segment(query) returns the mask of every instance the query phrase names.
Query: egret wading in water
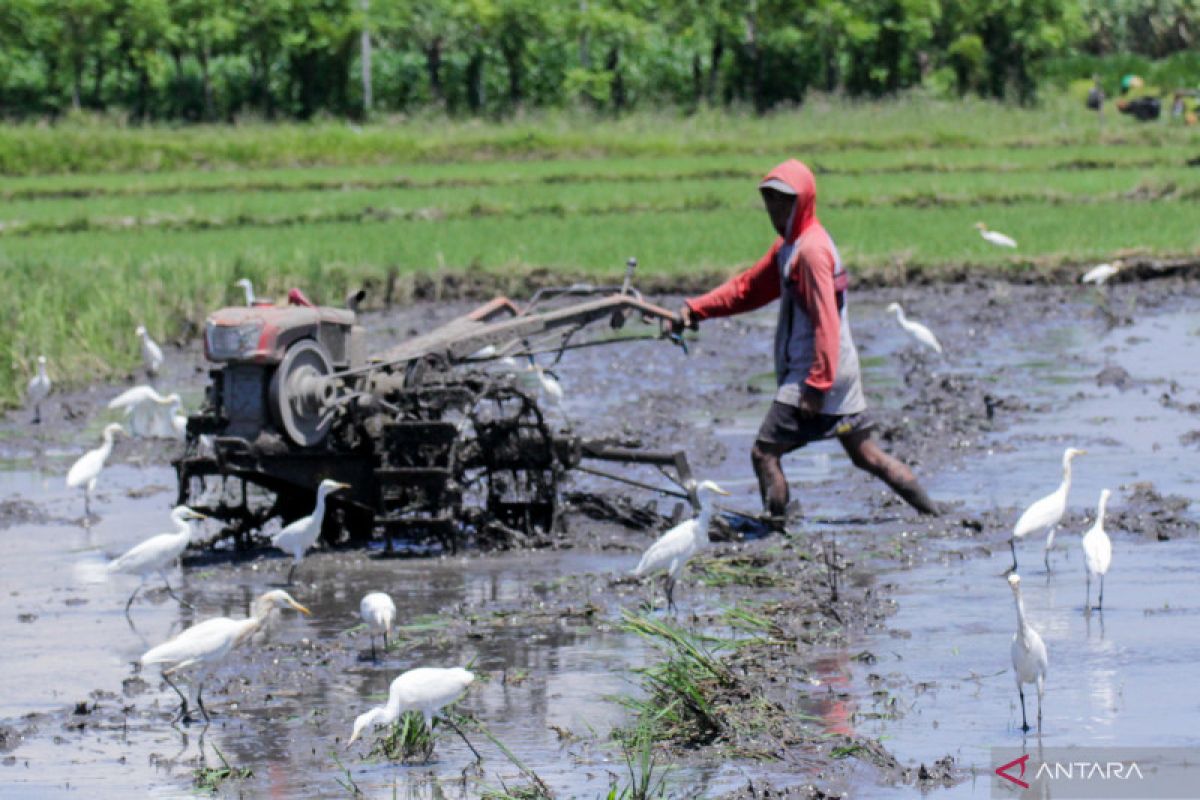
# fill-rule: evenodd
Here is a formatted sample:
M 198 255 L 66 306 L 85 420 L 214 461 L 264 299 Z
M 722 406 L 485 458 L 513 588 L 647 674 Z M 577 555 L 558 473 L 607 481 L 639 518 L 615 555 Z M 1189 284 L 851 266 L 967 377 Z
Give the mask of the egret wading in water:
M 1115 260 L 1110 263 L 1103 263 L 1096 266 L 1087 271 L 1080 279 L 1082 283 L 1094 284 L 1098 286 L 1103 285 L 1110 279 L 1119 273 L 1125 266 L 1121 260 Z
M 679 575 L 688 560 L 710 544 L 708 532 L 714 510 L 713 494 L 726 495 L 730 494 L 714 483 L 706 480 L 695 488 L 700 507 L 699 513 L 695 518 L 682 522 L 666 532 L 646 550 L 633 572 L 634 576 L 640 577 L 660 569 L 666 569 L 665 591 L 669 610 L 674 610 L 673 590 Z
M 140 385 L 127 390 L 109 402 L 108 408 L 124 410 L 129 431 L 133 436 L 157 438 L 181 438 L 177 420 L 181 415 L 177 413 L 183 406 L 179 394 L 160 395 L 152 386 Z M 182 417 L 184 426 L 186 427 L 186 417 Z
M 157 343 L 151 339 L 145 327 L 140 325 L 135 330 L 135 334 L 139 337 L 141 354 L 146 371 L 152 377 L 156 376 L 162 367 L 164 360 L 163 352 Z
M 1002 233 L 988 229 L 987 225 L 982 222 L 977 222 L 974 227 L 979 231 L 982 238 L 986 241 L 997 246 L 1009 248 L 1017 248 L 1017 242 L 1012 238 Z
M 536 373 L 541 391 L 548 401 L 552 405 L 565 415 L 562 405 L 565 393 L 554 372 L 546 369 L 540 365 L 530 355 L 528 369 Z
M 140 576 L 141 581 L 130 596 L 125 606 L 125 612 L 128 617 L 131 605 L 150 575 L 157 573 L 162 579 L 170 596 L 180 602 L 185 602 L 173 592 L 165 571 L 181 557 L 190 542 L 191 528 L 188 521 L 206 519 L 205 515 L 181 505 L 172 510 L 170 517 L 176 529 L 176 533 L 163 533 L 144 540 L 107 565 L 109 573 L 120 573 Z
M 1011 571 L 1015 572 L 1017 568 L 1015 541 L 1028 535 L 1045 531 L 1047 535 L 1044 553 L 1044 564 L 1049 572 L 1049 554 L 1053 545 L 1055 529 L 1065 513 L 1072 477 L 1072 462 L 1075 457 L 1086 454 L 1086 450 L 1067 447 L 1062 456 L 1063 479 L 1058 489 L 1029 506 L 1017 521 L 1010 539 L 1010 546 L 1013 556 L 1013 564 Z
M 98 478 L 114 446 L 114 437 L 118 434 L 125 434 L 125 430 L 119 424 L 111 423 L 105 427 L 102 434 L 103 442 L 101 446 L 87 452 L 74 463 L 67 474 L 66 485 L 70 488 L 83 488 L 85 501 L 85 516 L 90 516 L 90 497 L 93 492 Z
M 308 549 L 315 545 L 320 535 L 326 508 L 326 496 L 333 492 L 350 488 L 349 484 L 342 483 L 329 479 L 324 479 L 318 487 L 316 504 L 313 514 L 299 519 L 286 526 L 272 537 L 272 545 L 292 555 L 293 563 L 288 573 L 287 584 L 292 584 L 295 571 Z
M 942 347 L 933 333 L 925 325 L 907 319 L 903 309 L 899 303 L 892 302 L 887 308 L 888 312 L 894 313 L 900 326 L 919 343 L 933 350 L 939 354 L 943 352 Z
M 360 616 L 367 626 L 370 635 L 372 659 L 376 659 L 376 653 L 374 639 L 376 634 L 382 634 L 385 651 L 388 646 L 388 636 L 394 623 L 397 611 L 394 603 L 390 596 L 382 592 L 373 592 L 364 596 L 360 603 Z
M 1013 637 L 1011 647 L 1011 656 L 1022 709 L 1022 730 L 1027 732 L 1031 729 L 1027 721 L 1023 684 L 1036 684 L 1038 699 L 1038 711 L 1037 718 L 1039 732 L 1042 724 L 1042 704 L 1048 660 L 1046 647 L 1040 635 L 1027 621 L 1020 587 L 1020 576 L 1011 573 L 1008 579 L 1015 601 L 1017 616 L 1017 630 Z
M 26 391 L 26 402 L 34 408 L 33 424 L 40 424 L 41 420 L 40 404 L 49 396 L 52 386 L 46 371 L 47 359 L 40 354 L 37 359 L 38 373 L 29 381 Z
M 425 726 L 432 732 L 433 718 L 436 713 L 460 698 L 474 680 L 474 674 L 464 668 L 441 668 L 423 667 L 409 670 L 393 680 L 390 686 L 387 704 L 373 708 L 357 717 L 353 723 L 352 734 L 347 743 L 347 748 L 361 737 L 365 730 L 374 726 L 389 726 L 395 723 L 404 712 L 417 711 L 423 715 Z M 481 756 L 450 717 L 445 717 L 447 722 L 465 742 L 479 760 Z
M 1096 610 L 1102 610 L 1104 578 L 1111 564 L 1112 554 L 1112 544 L 1104 528 L 1104 521 L 1107 503 L 1111 494 L 1110 490 L 1104 489 L 1100 494 L 1095 522 L 1082 538 L 1081 543 L 1085 561 L 1086 589 L 1085 611 L 1090 611 L 1090 584 L 1093 576 L 1099 576 L 1099 595 Z
M 189 722 L 189 700 L 200 709 L 207 723 L 209 716 L 202 702 L 202 685 L 232 650 L 248 640 L 264 626 L 274 609 L 290 608 L 309 616 L 309 610 L 298 603 L 286 591 L 274 590 L 261 595 L 256 601 L 252 616 L 242 619 L 221 617 L 205 620 L 187 629 L 172 639 L 151 649 L 141 656 L 140 662 L 143 666 L 160 665 L 164 679 L 181 698 L 182 703 L 178 719 Z M 170 678 L 182 671 L 192 671 L 191 696 L 186 696 Z
M 251 307 L 256 304 L 256 297 L 253 286 L 250 280 L 244 278 L 237 281 L 234 285 L 243 289 L 245 297 L 245 302 L 246 306 Z

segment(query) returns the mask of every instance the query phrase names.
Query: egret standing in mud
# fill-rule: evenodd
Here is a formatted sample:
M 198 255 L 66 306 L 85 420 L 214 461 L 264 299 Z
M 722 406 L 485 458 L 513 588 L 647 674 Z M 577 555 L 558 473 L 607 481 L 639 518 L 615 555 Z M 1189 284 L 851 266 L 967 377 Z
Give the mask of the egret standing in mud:
M 893 302 L 887 308 L 888 312 L 894 313 L 900 326 L 920 344 L 930 348 L 940 355 L 943 351 L 940 343 L 928 327 L 918 322 L 907 320 L 903 309 L 899 303 Z
M 986 241 L 997 246 L 1009 248 L 1017 248 L 1017 242 L 1012 238 L 1000 232 L 989 230 L 986 224 L 982 222 L 977 222 L 974 227 L 979 231 L 982 238 Z
M 409 711 L 418 711 L 423 715 L 425 726 L 432 732 L 433 717 L 439 711 L 459 699 L 474 680 L 474 674 L 464 668 L 435 668 L 426 667 L 409 670 L 391 682 L 387 704 L 376 707 L 358 716 L 355 720 L 347 747 L 359 739 L 368 726 L 388 726 L 396 722 L 402 713 Z M 480 755 L 451 718 L 446 717 L 446 721 L 462 738 L 478 759 Z
M 667 569 L 665 588 L 669 610 L 675 610 L 673 592 L 678 576 L 689 559 L 709 545 L 708 531 L 713 513 L 713 494 L 729 495 L 714 482 L 705 480 L 695 488 L 700 507 L 698 516 L 677 525 L 665 533 L 646 550 L 632 574 L 639 577 L 659 569 Z
M 385 651 L 388 646 L 388 636 L 394 623 L 397 611 L 394 603 L 390 596 L 382 592 L 371 592 L 363 597 L 360 603 L 360 616 L 368 628 L 371 644 L 372 659 L 376 660 L 376 655 L 374 639 L 377 633 L 382 634 Z
M 46 371 L 47 359 L 43 356 L 39 355 L 37 359 L 38 369 L 38 374 L 29 381 L 26 392 L 26 402 L 34 408 L 33 424 L 40 424 L 41 420 L 40 404 L 49 396 L 52 386 Z
M 105 427 L 102 434 L 103 440 L 101 446 L 87 452 L 74 463 L 67 474 L 66 485 L 70 488 L 83 488 L 85 500 L 85 516 L 90 516 L 90 498 L 100 474 L 113 448 L 115 435 L 126 433 L 119 424 L 113 423 Z
M 532 356 L 529 356 L 529 364 L 528 369 L 536 373 L 541 390 L 549 402 L 562 413 L 562 405 L 565 393 L 555 374 L 536 363 Z
M 158 665 L 162 667 L 163 678 L 180 697 L 182 702 L 179 719 L 189 723 L 189 698 L 198 706 L 207 723 L 209 716 L 202 702 L 202 688 L 205 681 L 233 649 L 249 639 L 260 630 L 274 610 L 289 607 L 308 616 L 310 611 L 298 603 L 285 591 L 275 590 L 261 595 L 256 601 L 252 615 L 244 620 L 221 617 L 206 620 L 187 629 L 172 639 L 151 649 L 141 656 L 140 662 L 142 666 Z M 171 679 L 172 675 L 185 670 L 195 671 L 191 683 L 192 697 L 185 696 Z
M 284 528 L 272 537 L 272 545 L 292 555 L 293 563 L 288 573 L 287 584 L 291 586 L 295 571 L 308 549 L 315 545 L 320 535 L 326 508 L 326 498 L 329 493 L 349 488 L 349 484 L 342 483 L 329 479 L 324 479 L 318 487 L 316 504 L 313 514 L 299 519 Z
M 1114 260 L 1113 262 L 1100 264 L 1090 269 L 1081 277 L 1080 282 L 1085 283 L 1094 284 L 1098 286 L 1103 285 L 1111 278 L 1118 274 L 1124 267 L 1124 263 L 1120 260 Z
M 256 298 L 253 285 L 249 279 L 244 278 L 237 281 L 234 285 L 243 289 L 246 306 L 251 307 L 256 304 Z
M 144 366 L 148 374 L 152 377 L 156 376 L 160 370 L 164 361 L 163 353 L 158 344 L 151 339 L 145 327 L 140 325 L 134 330 L 140 341 L 140 348 Z
M 176 392 L 165 396 L 159 394 L 152 386 L 141 385 L 126 390 L 108 403 L 108 409 L 120 409 L 124 411 L 129 430 L 132 435 L 140 437 L 165 438 L 179 438 L 176 423 L 177 412 L 182 406 L 181 398 Z
M 1048 660 L 1047 650 L 1041 636 L 1027 621 L 1020 587 L 1020 576 L 1011 573 L 1007 579 L 1014 595 L 1017 615 L 1017 630 L 1013 637 L 1011 647 L 1011 656 L 1022 709 L 1022 730 L 1027 732 L 1031 729 L 1027 721 L 1023 684 L 1036 684 L 1038 699 L 1038 729 L 1041 730 L 1042 718 L 1042 704 Z
M 1072 479 L 1072 461 L 1077 456 L 1086 454 L 1086 450 L 1067 447 L 1062 456 L 1063 479 L 1058 489 L 1029 506 L 1016 522 L 1010 542 L 1013 558 L 1012 572 L 1018 569 L 1015 547 L 1015 541 L 1030 534 L 1046 531 L 1047 537 L 1044 553 L 1044 560 L 1047 571 L 1050 569 L 1049 554 L 1053 545 L 1055 529 L 1065 513 Z
M 205 515 L 181 505 L 172 510 L 170 517 L 176 528 L 176 533 L 163 533 L 145 540 L 108 564 L 107 569 L 110 573 L 120 573 L 140 576 L 141 580 L 127 601 L 125 611 L 127 617 L 132 603 L 150 575 L 157 573 L 162 579 L 169 594 L 180 603 L 184 602 L 174 593 L 164 571 L 181 557 L 190 542 L 191 528 L 188 521 L 206 519 Z
M 1096 610 L 1102 610 L 1104 578 L 1111 564 L 1112 554 L 1112 544 L 1104 528 L 1104 521 L 1107 503 L 1111 494 L 1110 490 L 1103 489 L 1100 495 L 1095 522 L 1082 538 L 1081 543 L 1085 561 L 1086 588 L 1085 612 L 1090 611 L 1090 584 L 1093 576 L 1099 576 L 1099 595 Z

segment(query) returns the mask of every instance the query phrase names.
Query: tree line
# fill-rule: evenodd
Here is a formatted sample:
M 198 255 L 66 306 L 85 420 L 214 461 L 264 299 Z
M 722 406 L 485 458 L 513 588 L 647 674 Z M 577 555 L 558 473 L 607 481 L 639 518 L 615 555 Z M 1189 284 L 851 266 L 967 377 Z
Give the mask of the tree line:
M 53 116 L 76 110 L 124 114 L 136 121 L 161 120 L 308 119 L 320 114 L 360 118 L 370 112 L 413 113 L 431 109 L 456 114 L 506 114 L 523 108 L 580 105 L 615 114 L 636 107 L 744 106 L 760 111 L 801 101 L 813 89 L 861 97 L 885 96 L 922 83 L 955 92 L 1026 101 L 1034 99 L 1046 61 L 1068 53 L 1133 52 L 1156 58 L 1195 48 L 1200 26 L 1200 0 L 811 0 L 340 0 L 0 0 L 0 116 L 10 119 Z

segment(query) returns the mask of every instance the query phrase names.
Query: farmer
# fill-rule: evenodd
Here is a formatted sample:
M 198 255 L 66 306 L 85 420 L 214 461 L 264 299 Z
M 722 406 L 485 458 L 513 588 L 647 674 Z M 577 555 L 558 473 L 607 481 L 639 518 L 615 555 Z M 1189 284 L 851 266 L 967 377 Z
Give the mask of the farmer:
M 848 279 L 833 242 L 815 214 L 816 187 L 812 172 L 798 160 L 787 160 L 773 169 L 759 186 L 767 212 L 779 237 L 757 264 L 704 295 L 686 300 L 680 312 L 682 325 L 694 329 L 701 320 L 751 311 L 781 297 L 774 349 L 778 390 L 758 433 L 751 455 L 767 517 L 772 526 L 782 529 L 790 490 L 780 462 L 783 455 L 820 439 L 837 437 L 855 466 L 880 478 L 909 504 L 923 514 L 939 513 L 908 467 L 882 451 L 872 439 L 873 422 L 867 414 L 857 355 L 845 306 Z

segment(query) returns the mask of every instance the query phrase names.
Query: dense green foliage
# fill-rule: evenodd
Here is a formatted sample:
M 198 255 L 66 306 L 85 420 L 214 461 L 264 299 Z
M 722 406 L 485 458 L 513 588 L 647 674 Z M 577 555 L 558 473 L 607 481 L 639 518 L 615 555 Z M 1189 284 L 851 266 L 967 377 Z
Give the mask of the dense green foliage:
M 812 101 L 799 111 L 766 115 L 633 115 L 606 121 L 566 115 L 494 125 L 440 120 L 409 126 L 296 125 L 123 130 L 92 125 L 0 130 L 0 164 L 22 176 L 0 177 L 0 268 L 7 290 L 0 298 L 0 403 L 15 402 L 39 352 L 47 354 L 55 382 L 77 385 L 94 377 L 124 374 L 138 359 L 134 327 L 142 323 L 162 342 L 193 337 L 210 309 L 241 300 L 233 281 L 249 276 L 264 297 L 298 285 L 318 301 L 338 303 L 348 288 L 367 284 L 377 305 L 392 274 L 396 299 L 493 288 L 524 297 L 536 283 L 619 279 L 628 255 L 640 258 L 638 285 L 647 288 L 700 289 L 756 259 L 772 239 L 754 187 L 761 174 L 784 157 L 801 156 L 818 172 L 820 211 L 855 279 L 901 281 L 913 276 L 1037 273 L 1127 254 L 1200 257 L 1195 208 L 1200 194 L 1200 172 L 1185 165 L 1200 152 L 1200 131 L 1175 124 L 1142 125 L 1120 116 L 1101 122 L 1068 99 L 1049 98 L 1036 109 L 906 96 L 903 100 L 867 103 Z M 988 246 L 971 226 L 979 219 L 1018 239 L 1016 252 Z M 61 156 L 72 171 L 50 175 Z
M 612 111 L 667 103 L 687 109 L 732 104 L 764 109 L 801 101 L 810 88 L 873 97 L 924 83 L 946 90 L 1029 100 L 1047 59 L 1068 54 L 1078 44 L 1092 54 L 1132 51 L 1156 58 L 1194 47 L 1198 0 L 817 0 L 801 3 L 772 0 L 170 0 L 4 0 L 0 5 L 0 113 L 11 118 L 58 114 L 75 108 L 128 114 L 134 119 L 218 121 L 249 117 L 307 119 L 319 114 L 362 116 L 366 105 L 361 56 L 364 30 L 371 41 L 372 111 L 410 113 L 427 107 L 454 113 L 508 113 L 522 108 L 578 105 Z

